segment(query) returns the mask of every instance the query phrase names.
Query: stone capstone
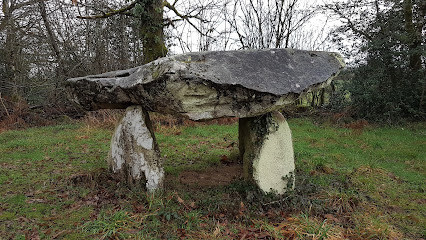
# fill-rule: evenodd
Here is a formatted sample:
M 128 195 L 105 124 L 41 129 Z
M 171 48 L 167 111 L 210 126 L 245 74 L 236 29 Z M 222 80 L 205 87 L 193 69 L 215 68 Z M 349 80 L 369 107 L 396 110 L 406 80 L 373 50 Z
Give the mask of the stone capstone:
M 117 126 L 111 142 L 111 148 L 107 159 L 110 169 L 115 173 L 120 175 L 131 185 L 136 186 L 141 185 L 149 191 L 153 191 L 163 187 L 164 173 L 159 151 L 148 114 L 139 106 L 133 106 L 127 108 L 124 116 Z
M 295 170 L 293 146 L 291 132 L 286 120 L 280 112 L 272 112 L 264 115 L 250 118 L 240 118 L 239 123 L 239 132 L 240 156 L 242 157 L 244 166 L 244 176 L 246 180 L 254 181 L 260 189 L 267 193 L 274 192 L 272 193 L 281 194 L 294 187 L 294 182 L 295 178 L 294 174 Z
M 301 92 L 329 83 L 344 65 L 339 57 L 335 53 L 306 51 L 287 49 L 266 49 L 257 50 L 191 53 L 162 58 L 145 65 L 130 69 L 71 79 L 67 81 L 68 91 L 74 101 L 89 110 L 94 110 L 104 108 L 125 108 L 132 105 L 138 105 L 149 111 L 172 114 L 187 117 L 193 120 L 201 120 L 225 117 L 253 117 L 277 110 L 288 104 L 292 103 Z
M 339 56 L 333 53 L 306 51 L 287 49 L 265 49 L 259 50 L 191 53 L 162 58 L 145 65 L 130 69 L 71 79 L 67 80 L 67 88 L 72 100 L 89 110 L 105 108 L 127 108 L 125 115 L 118 125 L 113 136 L 108 162 L 112 171 L 121 175 L 131 185 L 143 185 L 150 191 L 161 189 L 163 185 L 164 173 L 158 147 L 149 118 L 148 111 L 172 114 L 195 120 L 204 120 L 225 117 L 239 117 L 239 140 L 240 154 L 243 161 L 244 175 L 246 179 L 255 183 L 262 191 L 280 194 L 294 187 L 295 179 L 294 157 L 291 132 L 285 118 L 277 111 L 287 104 L 291 104 L 302 93 L 318 87 L 322 87 L 330 82 L 344 66 Z

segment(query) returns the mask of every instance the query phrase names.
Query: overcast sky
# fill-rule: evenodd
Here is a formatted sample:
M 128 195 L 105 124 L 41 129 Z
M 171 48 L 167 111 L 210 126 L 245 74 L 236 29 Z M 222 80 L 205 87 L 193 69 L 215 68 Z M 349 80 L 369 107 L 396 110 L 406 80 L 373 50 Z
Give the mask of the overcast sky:
M 337 51 L 336 47 L 329 41 L 327 41 L 321 45 L 317 44 L 324 41 L 331 29 L 335 28 L 341 23 L 339 20 L 328 17 L 320 11 L 316 11 L 314 17 L 304 25 L 302 29 L 299 30 L 298 34 L 300 35 L 305 34 L 306 36 L 311 35 L 310 39 L 305 39 L 305 43 L 312 42 L 315 38 L 317 43 L 312 43 L 304 45 L 302 40 L 294 40 L 298 42 L 295 48 L 299 48 L 309 50 L 326 50 Z M 180 42 L 177 38 L 172 41 L 173 44 L 170 48 L 170 53 L 175 54 L 191 51 L 199 51 L 200 39 L 200 34 L 186 22 L 182 22 L 176 25 L 177 27 L 171 30 L 174 36 L 180 36 Z M 229 43 L 227 45 L 219 41 L 220 42 L 213 43 L 209 50 L 232 50 L 241 47 L 237 44 Z M 298 5 L 300 10 L 301 9 L 317 6 L 324 3 L 324 1 L 320 1 L 300 0 Z M 214 39 L 225 36 L 218 34 L 230 25 L 222 22 L 222 24 L 216 25 Z M 211 22 L 222 21 L 220 14 L 220 10 L 213 10 L 216 14 L 204 16 Z M 178 9 L 190 9 L 189 2 L 181 1 Z M 237 42 L 237 34 L 230 35 L 230 41 Z M 207 1 L 199 0 L 194 4 L 204 4 L 212 1 Z M 191 20 L 195 25 L 199 26 L 198 20 Z M 166 15 L 172 16 L 174 14 L 166 11 Z M 315 49 L 310 45 L 316 45 Z M 191 0 L 191 4 L 195 3 Z M 331 0 L 326 1 L 331 3 Z

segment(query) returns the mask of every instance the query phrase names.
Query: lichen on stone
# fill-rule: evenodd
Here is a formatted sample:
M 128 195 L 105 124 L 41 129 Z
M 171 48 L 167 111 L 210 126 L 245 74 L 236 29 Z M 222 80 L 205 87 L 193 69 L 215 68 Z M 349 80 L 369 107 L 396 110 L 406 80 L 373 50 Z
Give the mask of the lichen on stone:
M 121 120 L 117 127 L 111 142 L 111 149 L 108 157 L 108 161 L 110 168 L 113 172 L 119 174 L 131 186 L 141 186 L 145 188 L 149 191 L 154 191 L 162 188 L 164 174 L 159 153 L 158 146 L 155 142 L 155 138 L 149 118 L 148 113 L 139 106 L 133 106 L 126 109 L 125 115 Z

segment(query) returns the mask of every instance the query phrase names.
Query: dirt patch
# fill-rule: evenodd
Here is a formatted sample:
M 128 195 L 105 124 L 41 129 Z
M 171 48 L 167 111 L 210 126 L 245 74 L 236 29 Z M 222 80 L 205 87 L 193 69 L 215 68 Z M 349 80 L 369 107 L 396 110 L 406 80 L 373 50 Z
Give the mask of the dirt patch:
M 235 164 L 233 165 L 222 165 L 215 167 L 208 168 L 204 170 L 200 171 L 186 171 L 181 173 L 178 178 L 180 183 L 187 185 L 191 185 L 204 187 L 228 185 L 233 181 L 240 178 L 242 175 L 242 165 Z

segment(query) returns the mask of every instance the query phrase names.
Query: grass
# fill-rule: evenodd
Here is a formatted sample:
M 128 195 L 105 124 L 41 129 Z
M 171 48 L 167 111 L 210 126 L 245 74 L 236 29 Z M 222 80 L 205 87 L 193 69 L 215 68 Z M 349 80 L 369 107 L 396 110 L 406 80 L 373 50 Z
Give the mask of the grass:
M 196 170 L 220 164 L 220 156 L 227 155 L 234 151 L 232 155 L 234 157 L 239 153 L 235 153 L 236 148 L 228 147 L 231 145 L 237 146 L 238 138 L 238 124 L 228 125 L 214 125 L 203 125 L 195 127 L 177 128 L 178 127 L 168 128 L 164 128 L 158 127 L 156 137 L 160 146 L 162 157 L 167 158 L 165 169 L 166 173 L 177 175 L 181 171 L 185 169 Z
M 164 159 L 167 178 L 167 188 L 165 192 L 155 196 L 136 190 L 130 190 L 107 171 L 105 160 L 113 130 L 79 123 L 27 129 L 0 133 L 0 239 L 182 239 L 374 239 L 417 239 L 426 237 L 425 194 L 426 127 L 424 123 L 395 127 L 381 127 L 367 126 L 361 130 L 344 128 L 325 123 L 318 123 L 306 118 L 288 120 L 293 134 L 297 169 L 296 190 L 283 196 L 261 195 L 256 189 L 240 180 L 224 185 L 200 186 L 184 184 L 179 181 L 180 174 L 188 170 L 201 172 L 224 167 L 220 160 L 225 156 L 234 161 L 238 155 L 238 124 L 181 126 L 166 127 L 157 125 L 156 135 Z

